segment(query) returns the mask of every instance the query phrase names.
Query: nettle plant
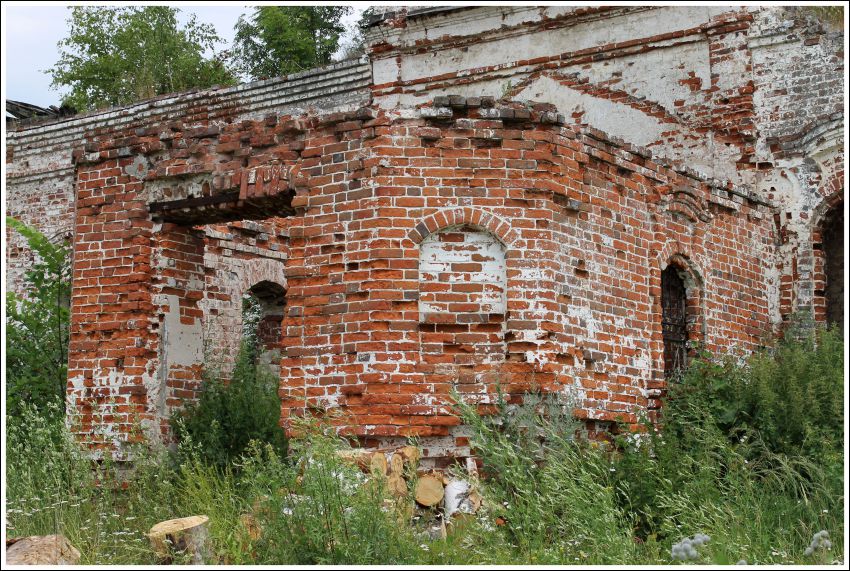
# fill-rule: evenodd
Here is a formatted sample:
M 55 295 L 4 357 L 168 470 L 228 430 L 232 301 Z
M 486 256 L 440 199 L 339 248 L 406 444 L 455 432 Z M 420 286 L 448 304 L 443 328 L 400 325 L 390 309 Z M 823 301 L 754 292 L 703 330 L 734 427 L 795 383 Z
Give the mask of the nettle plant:
M 30 270 L 25 273 L 22 294 L 6 292 L 6 370 L 7 414 L 17 414 L 22 403 L 29 403 L 44 410 L 49 403 L 58 402 L 63 408 L 67 377 L 67 364 L 70 312 L 70 262 L 69 247 L 64 243 L 54 244 L 42 233 L 11 217 L 6 217 L 7 225 L 24 237 L 36 258 Z

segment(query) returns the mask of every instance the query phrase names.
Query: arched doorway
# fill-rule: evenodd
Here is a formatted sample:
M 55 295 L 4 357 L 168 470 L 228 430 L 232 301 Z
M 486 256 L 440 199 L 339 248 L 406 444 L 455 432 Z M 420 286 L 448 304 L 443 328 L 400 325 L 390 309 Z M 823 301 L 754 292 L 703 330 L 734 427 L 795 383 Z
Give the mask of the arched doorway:
M 256 356 L 260 362 L 274 369 L 278 366 L 277 360 L 280 354 L 280 346 L 282 338 L 282 324 L 284 317 L 286 305 L 286 290 L 279 284 L 268 281 L 261 281 L 250 288 L 243 300 L 243 337 L 255 344 Z

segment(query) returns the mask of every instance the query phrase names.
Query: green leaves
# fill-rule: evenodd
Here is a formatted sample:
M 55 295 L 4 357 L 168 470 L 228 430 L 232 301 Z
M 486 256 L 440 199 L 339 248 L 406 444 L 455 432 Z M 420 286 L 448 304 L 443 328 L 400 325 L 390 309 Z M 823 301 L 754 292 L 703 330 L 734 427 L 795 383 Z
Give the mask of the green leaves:
M 7 414 L 17 414 L 21 403 L 29 403 L 41 408 L 54 401 L 63 403 L 67 378 L 67 351 L 69 334 L 70 268 L 68 247 L 64 244 L 53 245 L 43 234 L 13 218 L 7 217 L 7 225 L 24 237 L 37 257 L 31 269 L 25 273 L 24 295 L 6 292 L 6 358 Z
M 181 440 L 190 440 L 196 445 L 202 460 L 223 469 L 246 451 L 253 440 L 270 444 L 279 456 L 286 457 L 287 443 L 284 431 L 280 426 L 281 404 L 278 394 L 279 378 L 272 371 L 258 363 L 260 350 L 257 330 L 261 316 L 259 302 L 252 296 L 247 296 L 243 301 L 243 337 L 231 378 L 226 380 L 213 372 L 208 372 L 199 400 L 187 406 L 182 413 L 175 418 L 172 426 Z
M 814 329 L 812 324 L 812 329 L 793 331 L 772 350 L 754 354 L 744 364 L 730 358 L 716 360 L 703 358 L 694 362 L 685 375 L 682 383 L 672 386 L 665 413 L 665 421 L 670 428 L 689 432 L 695 424 L 712 425 L 733 441 L 748 433 L 758 432 L 772 452 L 791 454 L 825 451 L 842 440 L 843 410 L 843 343 L 839 330 Z
M 204 54 L 220 40 L 211 24 L 199 24 L 193 15 L 184 28 L 179 26 L 176 17 L 178 9 L 162 6 L 116 7 L 72 7 L 69 19 L 70 34 L 58 44 L 62 54 L 56 65 L 50 69 L 53 87 L 70 87 L 71 91 L 62 101 L 82 111 L 107 106 L 128 104 L 141 99 L 198 87 L 234 84 L 234 76 L 216 56 L 207 59 Z
M 255 8 L 253 15 L 247 18 L 243 15 L 236 24 L 234 56 L 238 70 L 254 79 L 268 78 L 293 73 L 330 63 L 331 57 L 338 47 L 340 36 L 344 30 L 339 20 L 352 9 L 342 6 L 263 6 Z

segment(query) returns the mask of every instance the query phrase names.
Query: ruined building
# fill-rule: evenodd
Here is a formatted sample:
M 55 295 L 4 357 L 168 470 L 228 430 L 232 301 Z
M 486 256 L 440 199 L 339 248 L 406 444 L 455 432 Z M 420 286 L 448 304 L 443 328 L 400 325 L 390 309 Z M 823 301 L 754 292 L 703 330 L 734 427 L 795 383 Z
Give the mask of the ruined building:
M 341 411 L 340 429 L 373 447 L 417 435 L 432 459 L 469 453 L 464 428 L 450 410 L 452 392 L 479 404 L 535 387 L 574 395 L 591 431 L 629 425 L 658 407 L 667 377 L 700 347 L 743 355 L 768 343 L 795 312 L 836 324 L 843 320 L 844 34 L 801 9 L 776 7 L 483 7 L 422 8 L 386 13 L 369 28 L 367 57 L 287 77 L 225 88 L 176 94 L 75 117 L 22 121 L 11 127 L 6 145 L 8 213 L 73 246 L 73 287 L 68 399 L 84 417 L 80 437 L 97 446 L 121 446 L 139 420 L 153 437 L 167 433 L 170 412 L 198 394 L 201 363 L 232 358 L 239 343 L 243 294 L 256 292 L 264 311 L 262 336 L 279 370 L 284 421 L 309 409 Z M 17 289 L 31 256 L 18 236 L 9 234 L 7 287 Z

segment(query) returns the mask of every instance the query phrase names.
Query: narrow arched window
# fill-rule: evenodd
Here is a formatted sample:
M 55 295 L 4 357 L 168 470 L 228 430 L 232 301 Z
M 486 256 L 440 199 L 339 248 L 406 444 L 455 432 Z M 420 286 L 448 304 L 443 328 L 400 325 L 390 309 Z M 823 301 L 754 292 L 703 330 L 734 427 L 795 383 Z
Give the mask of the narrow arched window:
M 829 212 L 824 221 L 822 229 L 822 244 L 824 259 L 826 316 L 827 324 L 843 327 L 844 303 L 844 227 L 843 202 L 841 202 Z
M 661 278 L 662 300 L 662 321 L 664 369 L 665 378 L 671 378 L 676 372 L 685 368 L 687 364 L 687 348 L 688 336 L 687 313 L 687 296 L 685 284 L 678 271 L 673 265 L 669 265 L 662 273 Z

